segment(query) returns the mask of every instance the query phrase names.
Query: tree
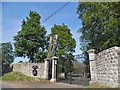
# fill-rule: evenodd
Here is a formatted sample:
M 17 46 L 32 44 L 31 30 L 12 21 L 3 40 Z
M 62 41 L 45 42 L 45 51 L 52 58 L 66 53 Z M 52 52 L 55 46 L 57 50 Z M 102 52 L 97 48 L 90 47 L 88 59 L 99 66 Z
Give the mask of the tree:
M 77 10 L 77 14 L 79 15 L 79 19 L 83 20 L 82 21 L 82 28 L 78 29 L 80 30 L 77 32 L 81 34 L 80 38 L 81 44 L 81 49 L 82 49 L 84 53 L 86 53 L 87 50 L 93 48 L 97 50 L 97 52 L 99 52 L 105 49 L 109 48 L 113 46 L 120 46 L 120 32 L 119 28 L 120 24 L 120 2 L 89 2 L 80 2 L 78 7 Z M 89 72 L 89 63 L 87 58 L 86 58 L 84 62 L 86 65 L 86 72 Z M 88 57 L 89 56 L 85 54 L 85 56 Z
M 120 2 L 91 2 L 87 3 L 83 2 L 80 2 L 78 8 L 77 7 L 77 12 L 79 16 L 79 17 L 82 21 L 82 28 L 77 32 L 81 33 L 81 37 L 80 37 L 82 44 L 82 49 L 87 50 L 91 48 L 93 48 L 97 49 L 98 52 L 111 47 L 114 46 L 119 46 L 120 44 L 120 32 L 119 28 L 120 24 Z
M 74 63 L 74 73 L 79 74 L 83 74 L 84 70 L 84 63 L 76 60 Z
M 37 12 L 31 11 L 30 10 L 29 16 L 28 18 L 27 16 L 25 21 L 23 18 L 21 31 L 18 32 L 18 35 L 14 36 L 15 44 L 14 42 L 15 48 L 15 52 L 16 56 L 22 57 L 26 57 L 31 58 L 29 59 L 33 62 L 40 62 L 40 59 L 43 60 L 42 56 L 43 57 L 45 57 L 45 53 L 44 53 L 46 46 L 45 47 L 46 43 L 46 32 L 45 28 L 40 25 L 40 18 L 41 18 L 39 14 Z M 38 57 L 41 57 L 39 60 L 38 61 Z
M 66 60 L 64 64 L 65 68 L 64 67 L 65 71 L 64 69 L 65 73 L 73 72 L 74 68 L 74 61 L 75 63 L 74 56 L 70 53 L 68 54 L 67 55 Z
M 73 38 L 71 33 L 70 30 L 66 25 L 62 24 L 63 25 L 54 25 L 54 26 L 51 30 L 52 35 L 51 33 L 52 37 L 53 36 L 57 34 L 59 38 L 58 40 L 58 44 L 57 55 L 59 58 L 58 63 L 58 67 L 59 71 L 58 69 L 59 72 L 64 72 L 65 70 L 66 68 L 67 70 L 67 65 L 71 65 L 68 67 L 73 67 L 72 59 L 73 60 L 74 60 L 73 55 L 72 53 L 75 52 L 76 42 L 74 38 Z M 65 64 L 65 63 L 70 63 L 66 65 Z
M 83 62 L 85 66 L 84 67 L 84 73 L 86 77 L 90 77 L 90 69 L 89 60 L 89 56 L 87 52 L 84 52 L 84 58 L 85 60 Z
M 1 43 L 0 46 L 0 62 L 4 64 L 11 64 L 14 60 L 14 56 L 12 44 L 9 42 L 5 43 Z

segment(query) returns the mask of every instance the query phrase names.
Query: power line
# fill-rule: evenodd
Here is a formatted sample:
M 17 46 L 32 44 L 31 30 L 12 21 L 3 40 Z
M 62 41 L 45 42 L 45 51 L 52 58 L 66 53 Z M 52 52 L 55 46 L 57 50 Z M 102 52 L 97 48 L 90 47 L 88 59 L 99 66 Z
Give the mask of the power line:
M 71 0 L 66 3 L 61 7 L 48 17 L 44 20 L 40 23 L 43 23 L 53 16 L 59 11 L 63 8 L 69 3 L 70 3 Z

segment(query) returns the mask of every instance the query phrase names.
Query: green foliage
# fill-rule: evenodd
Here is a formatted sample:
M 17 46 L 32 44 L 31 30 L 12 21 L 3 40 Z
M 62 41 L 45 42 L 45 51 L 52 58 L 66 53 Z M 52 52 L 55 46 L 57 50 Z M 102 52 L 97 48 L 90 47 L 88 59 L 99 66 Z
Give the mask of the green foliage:
M 74 63 L 74 73 L 79 74 L 83 74 L 84 70 L 84 63 L 77 61 L 75 62 Z
M 37 55 L 35 57 L 34 63 L 35 62 L 44 62 L 45 57 L 46 59 L 47 53 L 48 52 L 43 52 L 39 51 L 41 52 L 38 51 Z M 40 60 L 41 60 L 42 61 L 40 61 Z
M 30 11 L 29 15 L 30 16 L 25 18 L 27 19 L 22 21 L 21 31 L 18 32 L 18 35 L 14 36 L 15 44 L 14 42 L 15 48 L 15 52 L 16 56 L 22 57 L 26 57 L 26 56 L 33 62 L 40 62 L 40 58 L 42 60 L 45 56 L 44 52 L 46 47 L 45 44 L 46 46 L 46 32 L 45 28 L 40 25 L 40 18 L 41 18 L 39 14 L 36 12 Z M 39 60 L 38 59 L 38 57 L 40 57 Z M 35 60 L 36 58 L 37 60 Z
M 77 14 L 79 15 L 79 19 L 83 20 L 82 21 L 82 28 L 79 29 L 78 33 L 80 33 L 81 49 L 85 52 L 89 49 L 94 48 L 99 52 L 105 49 L 109 48 L 113 46 L 120 46 L 120 27 L 119 29 L 120 23 L 120 2 L 80 2 L 78 7 L 77 10 Z M 86 66 L 86 72 L 90 73 L 89 72 L 89 64 L 88 57 L 87 59 L 86 57 L 84 62 Z
M 84 65 L 84 72 L 86 77 L 89 78 L 90 76 L 90 69 L 89 60 L 89 56 L 87 52 L 85 52 L 84 55 L 84 59 L 85 59 L 83 63 L 84 63 L 85 67 Z
M 1 43 L 0 46 L 0 62 L 2 62 L 4 64 L 9 64 L 13 62 L 14 60 L 14 56 L 12 44 L 9 42 L 5 43 Z
M 75 39 L 73 38 L 69 28 L 65 25 L 64 24 L 62 25 L 54 25 L 54 26 L 51 30 L 52 35 L 51 33 L 52 37 L 53 36 L 57 34 L 59 38 L 58 41 L 57 56 L 59 57 L 58 64 L 59 73 L 60 71 L 64 72 L 64 69 L 66 72 L 70 70 L 66 70 L 69 68 L 69 69 L 73 67 L 73 63 L 72 62 L 74 59 L 72 53 L 75 51 L 76 43 Z M 66 64 L 68 65 L 65 65 Z
M 89 2 L 80 2 L 78 8 L 77 7 L 77 12 L 79 16 L 79 20 L 80 18 L 82 21 L 82 28 L 77 32 L 81 33 L 81 35 L 80 39 L 82 43 L 82 50 L 86 51 L 87 50 L 91 48 L 94 48 L 98 50 L 99 51 L 106 49 L 113 46 L 120 46 L 120 27 L 119 29 L 120 23 L 120 2 Z
M 7 73 L 0 77 L 0 79 L 10 81 L 35 81 L 37 80 L 31 77 L 29 77 L 18 72 L 10 72 L 8 73 Z M 40 80 L 42 79 L 37 79 Z
M 64 64 L 65 67 L 65 71 L 66 73 L 71 72 L 74 70 L 74 63 L 72 63 L 76 60 L 74 60 L 74 56 L 70 53 L 71 54 L 67 54 L 66 60 Z
M 89 84 L 86 88 L 112 88 L 110 87 L 101 85 L 97 83 L 91 83 L 93 84 Z

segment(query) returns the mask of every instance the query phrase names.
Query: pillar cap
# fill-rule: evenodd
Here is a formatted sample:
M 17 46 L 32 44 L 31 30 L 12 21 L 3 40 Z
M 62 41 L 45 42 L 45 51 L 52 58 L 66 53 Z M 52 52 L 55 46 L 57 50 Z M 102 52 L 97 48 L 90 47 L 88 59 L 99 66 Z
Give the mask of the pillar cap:
M 50 59 L 58 59 L 58 57 L 54 56 Z
M 95 53 L 97 51 L 95 49 L 91 49 L 86 52 L 90 53 Z

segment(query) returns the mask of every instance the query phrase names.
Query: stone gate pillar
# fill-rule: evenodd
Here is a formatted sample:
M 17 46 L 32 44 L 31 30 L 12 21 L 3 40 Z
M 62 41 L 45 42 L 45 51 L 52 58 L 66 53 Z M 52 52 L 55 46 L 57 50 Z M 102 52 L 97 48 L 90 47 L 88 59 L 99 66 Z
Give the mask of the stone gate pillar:
M 87 51 L 89 55 L 89 59 L 90 69 L 90 73 L 91 79 L 90 83 L 96 82 L 97 78 L 96 67 L 95 59 L 96 55 L 95 53 L 95 49 L 91 49 Z
M 50 59 L 49 58 L 45 58 L 47 59 L 44 59 L 45 63 L 44 68 L 44 79 L 48 80 L 49 75 L 48 71 L 49 73 L 49 63 Z
M 57 63 L 58 57 L 55 56 L 51 58 L 52 62 L 52 77 L 50 81 L 52 82 L 56 82 L 57 72 Z

